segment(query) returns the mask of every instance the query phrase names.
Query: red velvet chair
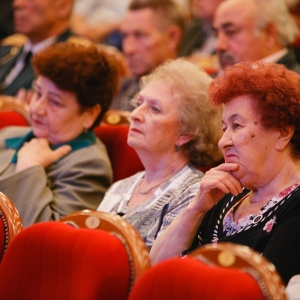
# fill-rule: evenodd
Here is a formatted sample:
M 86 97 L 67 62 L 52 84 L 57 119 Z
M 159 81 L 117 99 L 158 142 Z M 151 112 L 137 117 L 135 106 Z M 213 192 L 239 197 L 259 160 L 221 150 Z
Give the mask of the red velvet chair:
M 284 286 L 273 265 L 248 247 L 230 244 L 217 244 L 213 246 L 204 246 L 185 258 L 175 258 L 167 260 L 156 265 L 150 269 L 138 280 L 129 297 L 129 300 L 141 300 L 159 299 L 170 300 L 213 300 L 235 299 L 252 300 L 275 299 L 282 300 L 286 299 L 285 296 Z
M 90 299 L 117 300 L 127 299 L 130 286 L 130 262 L 127 249 L 121 238 L 103 230 L 93 230 L 82 228 L 77 229 L 61 222 L 42 222 L 30 226 L 21 231 L 14 239 L 8 248 L 0 267 L 0 299 L 63 300 L 70 299 L 75 300 Z
M 11 200 L 7 196 L 0 192 L 0 263 L 2 259 L 8 246 L 13 239 L 23 228 L 21 219 L 19 213 Z
M 129 127 L 128 125 L 111 125 L 103 124 L 95 128 L 94 132 L 99 139 L 103 141 L 107 149 L 109 157 L 111 161 L 114 176 L 113 180 L 114 182 L 119 180 L 130 176 L 145 169 L 141 162 L 137 154 L 134 149 L 127 145 L 127 138 Z
M 131 263 L 131 277 L 132 275 L 131 282 L 133 284 L 150 266 L 150 262 L 149 253 L 140 235 L 136 229 L 130 224 L 118 215 L 98 211 L 88 210 L 83 210 L 68 215 L 60 219 L 60 221 L 71 225 L 76 228 L 85 228 L 97 230 L 102 230 L 107 231 L 111 233 L 120 237 L 123 241 L 127 248 L 130 257 Z
M 0 129 L 6 126 L 28 126 L 28 122 L 24 116 L 18 112 L 14 111 L 0 111 Z

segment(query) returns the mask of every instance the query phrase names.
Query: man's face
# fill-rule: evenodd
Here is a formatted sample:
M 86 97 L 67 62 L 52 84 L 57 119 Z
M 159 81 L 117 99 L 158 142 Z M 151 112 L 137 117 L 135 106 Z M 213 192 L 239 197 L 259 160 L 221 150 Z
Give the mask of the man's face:
M 170 58 L 170 54 L 169 47 L 173 47 L 173 43 L 171 40 L 168 29 L 163 27 L 159 22 L 161 17 L 152 10 L 147 8 L 134 11 L 129 11 L 121 27 L 121 31 L 123 36 L 123 40 L 122 45 L 124 54 L 127 60 L 128 65 L 133 77 L 140 77 L 148 73 L 167 59 Z
M 31 39 L 39 41 L 49 37 L 56 34 L 52 32 L 55 25 L 59 20 L 58 3 L 61 0 L 13 0 L 14 18 L 14 23 L 15 31 L 25 35 Z
M 255 16 L 255 9 L 251 0 L 227 0 L 220 4 L 216 12 L 214 19 L 213 26 L 216 33 L 216 42 L 215 46 L 220 65 L 222 69 L 230 65 L 243 61 L 252 61 L 259 60 L 265 57 L 267 44 L 266 38 L 266 34 L 264 30 L 258 30 L 255 26 L 254 20 Z

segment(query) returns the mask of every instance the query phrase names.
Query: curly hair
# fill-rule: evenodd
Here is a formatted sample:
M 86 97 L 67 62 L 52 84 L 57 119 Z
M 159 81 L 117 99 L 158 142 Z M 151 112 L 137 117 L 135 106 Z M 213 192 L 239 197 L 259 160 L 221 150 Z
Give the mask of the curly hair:
M 197 166 L 211 166 L 217 164 L 222 158 L 222 154 L 218 147 L 218 142 L 222 135 L 221 122 L 221 109 L 213 106 L 209 103 L 207 90 L 212 79 L 207 73 L 195 65 L 181 58 L 174 60 L 169 60 L 155 69 L 151 74 L 142 77 L 141 82 L 142 87 L 152 81 L 161 80 L 171 85 L 173 97 L 178 106 L 179 116 L 181 123 L 180 133 L 194 136 L 188 143 L 182 146 L 182 150 L 189 158 L 191 162 Z
M 61 42 L 55 44 L 36 54 L 33 59 L 32 63 L 36 73 L 49 79 L 59 88 L 66 91 L 72 92 L 76 95 L 78 102 L 82 109 L 88 108 L 100 104 L 101 108 L 101 112 L 93 124 L 92 128 L 98 125 L 106 112 L 109 108 L 113 98 L 117 90 L 118 82 L 117 68 L 116 63 L 111 56 L 100 50 L 92 43 L 83 44 L 68 42 Z
M 292 149 L 292 154 L 296 157 L 300 157 L 300 75 L 294 72 L 289 70 L 283 65 L 272 63 L 254 62 L 242 62 L 227 68 L 223 74 L 214 79 L 209 88 L 209 96 L 212 103 L 218 105 L 229 102 L 233 98 L 244 95 L 252 96 L 254 100 L 257 113 L 261 120 L 262 126 L 267 129 L 278 129 L 290 126 L 294 127 L 294 133 L 291 139 Z

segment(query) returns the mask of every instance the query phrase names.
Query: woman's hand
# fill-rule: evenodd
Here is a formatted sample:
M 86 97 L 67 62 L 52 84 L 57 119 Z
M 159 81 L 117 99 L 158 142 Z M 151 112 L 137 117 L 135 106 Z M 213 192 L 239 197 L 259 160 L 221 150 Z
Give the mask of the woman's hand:
M 220 165 L 207 171 L 201 181 L 200 185 L 200 189 L 196 196 L 191 205 L 195 207 L 199 212 L 206 212 L 218 202 L 225 194 L 230 193 L 236 195 L 242 192 L 242 188 L 241 184 L 238 179 L 233 176 L 231 172 L 238 169 L 238 164 L 232 163 L 224 163 Z
M 38 139 L 34 139 L 24 144 L 18 152 L 18 160 L 16 166 L 16 173 L 33 166 L 41 166 L 45 168 L 53 163 L 71 151 L 71 147 L 68 145 L 64 145 L 54 150 L 51 149 L 47 140 L 48 139 L 39 138 Z

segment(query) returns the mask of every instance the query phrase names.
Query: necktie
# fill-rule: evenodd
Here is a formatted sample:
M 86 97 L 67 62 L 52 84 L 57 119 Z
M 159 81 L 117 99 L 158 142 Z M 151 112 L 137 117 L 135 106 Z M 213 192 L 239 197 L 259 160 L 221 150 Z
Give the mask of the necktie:
M 4 81 L 4 85 L 7 86 L 8 86 L 13 83 L 13 82 L 25 67 L 26 66 L 29 64 L 32 57 L 32 52 L 30 51 L 23 51 L 20 55 L 16 62 L 16 63 L 12 69 L 10 71 L 6 77 Z

